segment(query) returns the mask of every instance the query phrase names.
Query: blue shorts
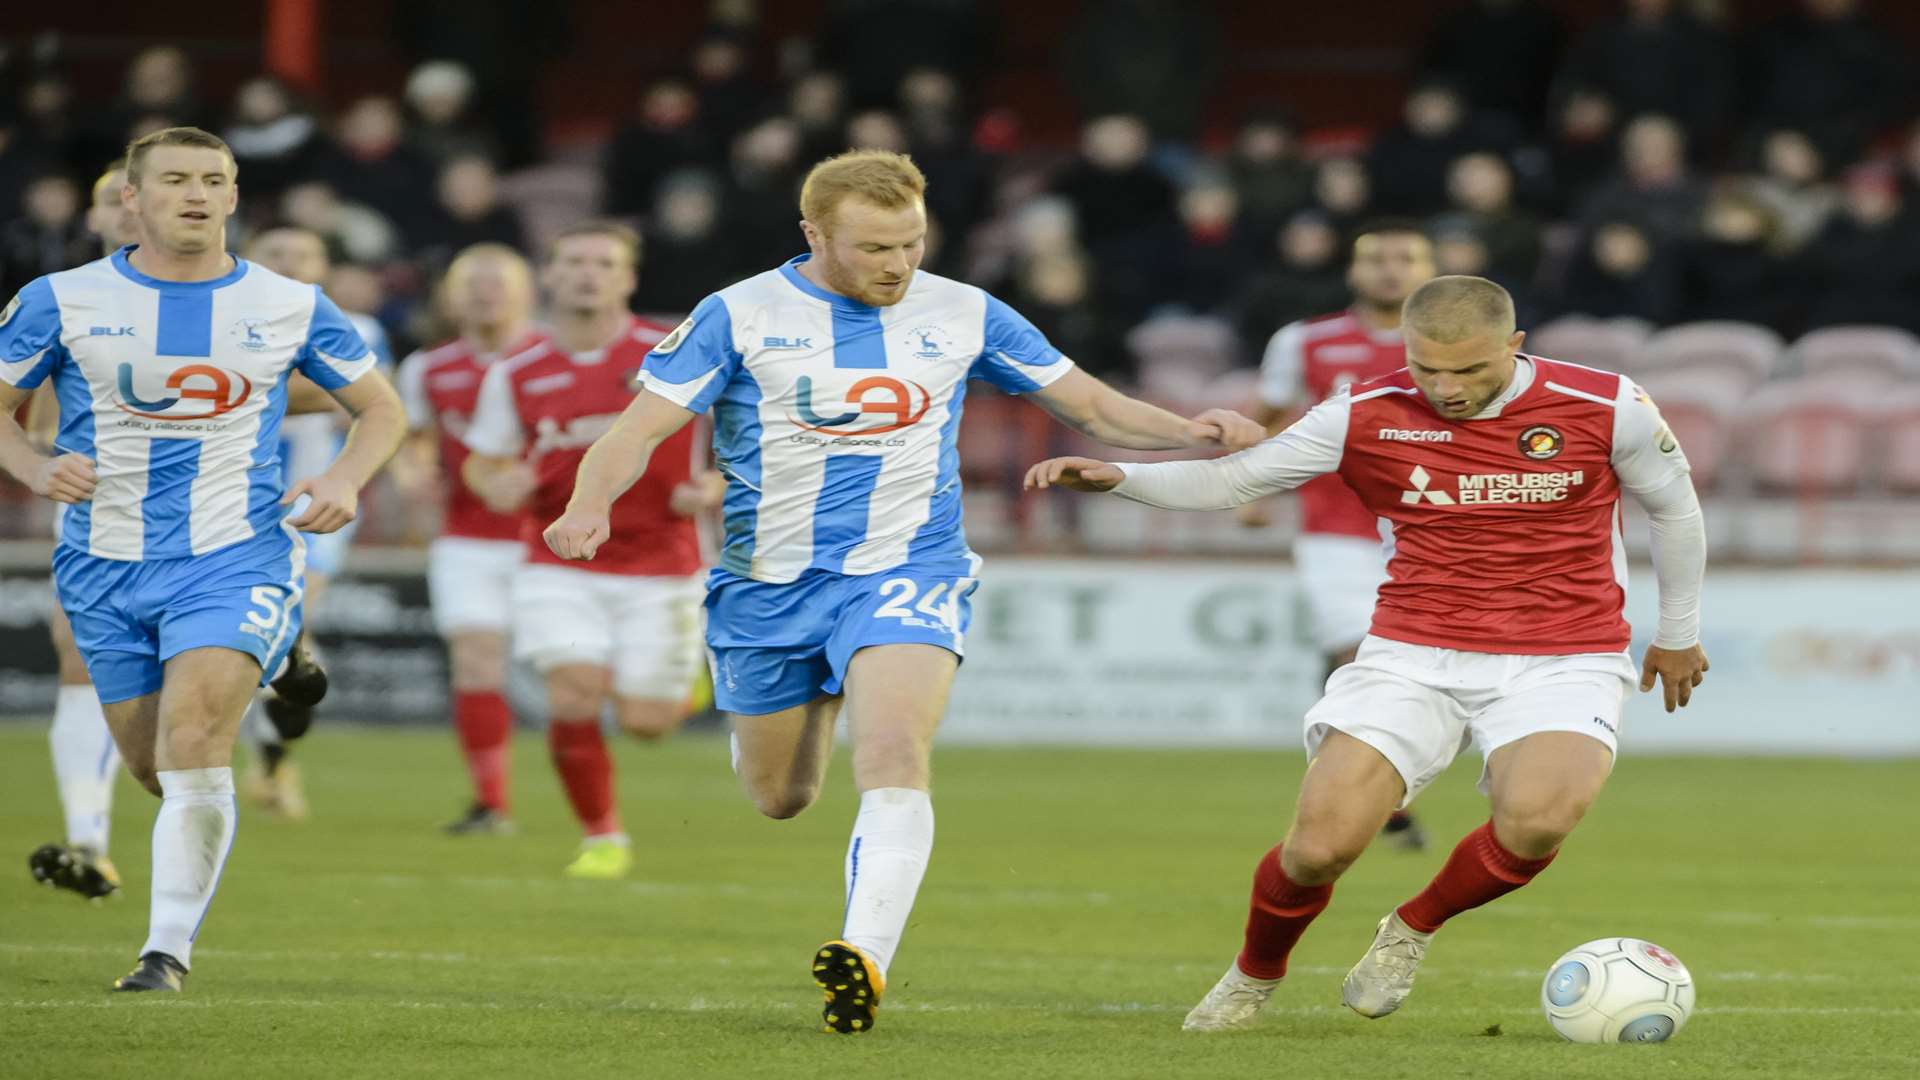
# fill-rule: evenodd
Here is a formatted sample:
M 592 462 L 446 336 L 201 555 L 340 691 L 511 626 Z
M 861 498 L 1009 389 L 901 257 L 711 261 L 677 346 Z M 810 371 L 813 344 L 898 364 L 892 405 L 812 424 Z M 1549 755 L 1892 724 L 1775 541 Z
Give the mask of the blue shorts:
M 721 710 L 747 715 L 772 713 L 840 692 L 853 654 L 868 646 L 904 643 L 933 644 L 962 656 L 965 633 L 970 623 L 975 563 L 931 568 L 906 565 L 867 575 L 850 575 L 811 569 L 791 584 L 766 583 L 715 570 L 709 578 L 707 638 L 714 668 L 715 703 Z
M 56 545 L 52 563 L 57 594 L 73 626 L 76 642 L 103 704 L 141 697 L 162 688 L 164 663 L 181 652 L 199 647 L 225 647 L 248 654 L 261 664 L 263 685 L 276 674 L 299 634 L 305 546 L 291 530 L 275 530 L 202 555 L 135 562 L 100 558 L 66 544 Z

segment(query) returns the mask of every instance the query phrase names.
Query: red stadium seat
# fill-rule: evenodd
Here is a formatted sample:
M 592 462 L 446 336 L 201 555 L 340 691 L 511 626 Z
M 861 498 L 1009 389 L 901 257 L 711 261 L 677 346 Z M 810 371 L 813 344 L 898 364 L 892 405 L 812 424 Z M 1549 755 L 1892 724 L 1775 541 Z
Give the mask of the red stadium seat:
M 1746 455 L 1757 488 L 1775 493 L 1848 494 L 1861 488 L 1871 462 L 1879 456 L 1878 433 L 1883 412 L 1874 399 L 1884 384 L 1881 380 L 1832 376 L 1777 381 L 1760 389 L 1741 412 Z M 1874 435 L 1873 451 L 1869 453 L 1869 433 Z
M 1797 340 L 1789 349 L 1788 356 L 1798 371 L 1810 377 L 1848 372 L 1879 375 L 1887 378 L 1920 377 L 1920 341 L 1907 331 L 1891 327 L 1869 326 L 1835 326 L 1812 331 Z
M 1134 327 L 1126 336 L 1127 349 L 1136 357 L 1142 388 L 1152 394 L 1186 401 L 1196 396 L 1214 379 L 1235 366 L 1237 343 L 1231 327 L 1221 319 L 1184 316 L 1159 316 Z
M 1778 373 L 1783 349 L 1781 338 L 1766 327 L 1738 322 L 1708 321 L 1679 325 L 1654 333 L 1638 354 L 1631 372 L 1671 371 L 1686 368 L 1720 368 L 1743 374 L 1751 385 L 1765 381 Z
M 1524 347 L 1527 351 L 1545 357 L 1616 372 L 1625 372 L 1631 369 L 1634 359 L 1645 346 L 1650 333 L 1646 324 L 1634 319 L 1598 319 L 1586 316 L 1573 315 L 1557 319 L 1531 331 Z
M 1885 424 L 1882 467 L 1882 478 L 1888 489 L 1905 494 L 1920 494 L 1920 384 L 1911 384 L 1898 388 L 1883 398 L 1881 415 Z

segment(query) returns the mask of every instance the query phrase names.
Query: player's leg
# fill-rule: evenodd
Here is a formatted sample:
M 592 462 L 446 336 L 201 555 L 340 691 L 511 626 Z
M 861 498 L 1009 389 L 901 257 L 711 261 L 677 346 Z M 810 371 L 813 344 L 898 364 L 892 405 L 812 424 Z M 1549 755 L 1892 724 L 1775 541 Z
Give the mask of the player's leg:
M 842 703 L 841 695 L 822 695 L 801 704 L 767 713 L 730 712 L 732 765 L 750 800 L 763 815 L 778 820 L 793 818 L 817 800 L 831 756 L 835 727 Z M 742 703 L 729 700 L 726 691 L 716 689 L 723 708 Z
M 544 670 L 549 710 L 548 742 L 551 759 L 584 836 L 575 858 L 564 870 L 568 876 L 603 880 L 624 877 L 632 866 L 631 846 L 618 812 L 613 764 L 601 727 L 601 714 L 611 688 L 611 670 L 604 665 L 572 662 L 553 664 Z
M 1296 539 L 1295 552 L 1312 637 L 1326 662 L 1326 676 L 1355 659 L 1360 645 L 1370 629 L 1378 587 L 1385 579 L 1384 553 L 1379 539 L 1337 535 L 1304 535 Z M 1414 852 L 1425 849 L 1425 836 L 1408 808 L 1397 808 L 1385 823 L 1384 832 L 1397 850 Z
M 675 733 L 687 718 L 690 691 L 700 671 L 702 654 L 700 616 L 703 588 L 698 578 L 646 576 L 621 579 L 614 597 L 614 688 L 616 721 L 623 732 L 643 741 L 654 742 Z
M 157 797 L 161 792 L 155 775 L 154 754 L 159 695 L 157 690 L 102 705 L 102 725 L 115 745 L 115 760 L 122 760 L 137 782 Z M 108 896 L 120 887 L 117 869 L 103 858 L 89 860 L 79 848 L 47 843 L 31 854 L 28 864 L 35 880 L 91 898 Z M 151 683 L 159 682 L 159 666 L 154 662 Z M 124 671 L 133 665 L 123 664 L 117 666 Z
M 305 821 L 309 811 L 299 766 L 291 760 L 293 744 L 311 725 L 313 703 L 281 696 L 277 691 L 282 682 L 276 680 L 258 694 L 239 730 L 239 739 L 248 748 L 249 764 L 240 785 L 247 798 L 283 821 Z M 308 612 L 318 610 L 327 594 L 340 543 L 336 534 L 316 535 L 305 535 L 308 559 L 304 574 L 303 609 Z M 318 649 L 302 631 L 289 658 L 289 666 L 318 666 Z M 323 674 L 320 695 L 325 693 Z
M 121 761 L 96 693 L 75 642 L 71 624 L 57 603 L 50 612 L 50 634 L 58 662 L 59 686 L 49 740 L 57 788 L 65 820 L 65 845 L 55 845 L 73 867 L 90 866 L 93 873 L 80 876 L 98 878 L 106 894 L 118 887 L 118 875 L 108 856 L 113 789 Z
M 1203 1031 L 1237 1030 L 1250 1026 L 1284 974 L 1293 947 L 1330 900 L 1333 885 L 1366 848 L 1392 811 L 1408 802 L 1446 767 L 1461 746 L 1468 718 L 1447 693 L 1434 689 L 1429 650 L 1368 638 L 1355 661 L 1337 670 L 1328 682 L 1327 693 L 1306 716 L 1306 743 L 1310 764 L 1299 793 L 1294 820 L 1281 844 L 1267 853 L 1256 868 L 1242 950 L 1227 972 L 1186 1018 L 1185 1029 Z
M 183 650 L 168 659 L 158 705 L 153 767 L 163 798 L 153 831 L 150 928 L 138 968 L 115 985 L 118 990 L 177 990 L 191 963 L 191 949 L 211 903 L 232 844 L 238 818 L 230 763 L 239 725 L 261 679 L 260 661 L 250 654 L 223 647 L 197 647 Z
M 510 748 L 515 717 L 505 694 L 508 671 L 508 633 L 512 584 L 524 554 L 518 542 L 445 537 L 431 543 L 428 555 L 428 588 L 436 626 L 448 646 L 453 726 L 467 766 L 474 794 L 465 815 L 445 827 L 449 834 L 496 833 L 511 831 L 509 790 Z

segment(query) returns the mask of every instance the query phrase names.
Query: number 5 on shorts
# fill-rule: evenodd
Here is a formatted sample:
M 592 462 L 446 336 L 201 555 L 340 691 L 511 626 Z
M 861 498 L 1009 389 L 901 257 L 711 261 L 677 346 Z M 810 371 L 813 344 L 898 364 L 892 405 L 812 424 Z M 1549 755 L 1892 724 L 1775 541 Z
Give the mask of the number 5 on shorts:
M 251 610 L 246 613 L 246 617 L 251 623 L 263 630 L 272 631 L 278 627 L 285 613 L 281 605 L 281 590 L 275 586 L 253 586 L 251 593 L 252 603 L 261 610 Z

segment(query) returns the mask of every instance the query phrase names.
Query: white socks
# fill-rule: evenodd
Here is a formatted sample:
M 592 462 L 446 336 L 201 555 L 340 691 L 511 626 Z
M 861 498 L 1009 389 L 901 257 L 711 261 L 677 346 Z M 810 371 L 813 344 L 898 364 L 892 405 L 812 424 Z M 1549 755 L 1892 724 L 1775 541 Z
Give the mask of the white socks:
M 150 913 L 150 934 L 141 952 L 163 951 L 190 968 L 190 949 L 212 899 L 232 844 L 237 815 L 230 767 L 159 771 L 157 777 L 164 794 L 152 839 L 152 895 Z
M 928 792 L 907 788 L 881 788 L 863 792 L 846 859 L 847 903 L 842 939 L 864 951 L 884 973 L 897 949 L 930 856 L 934 833 L 934 817 Z
M 65 817 L 67 844 L 86 847 L 101 855 L 107 852 L 113 788 L 121 762 L 93 685 L 60 686 L 53 720 L 49 733 L 56 782 Z

